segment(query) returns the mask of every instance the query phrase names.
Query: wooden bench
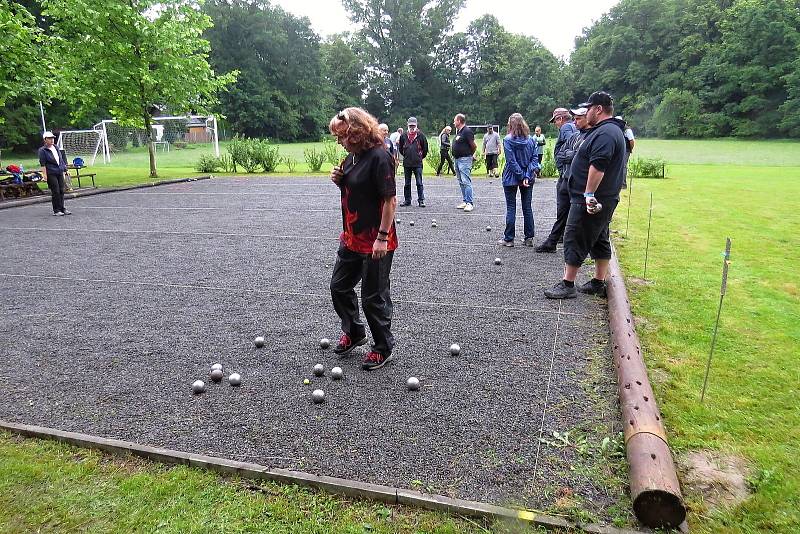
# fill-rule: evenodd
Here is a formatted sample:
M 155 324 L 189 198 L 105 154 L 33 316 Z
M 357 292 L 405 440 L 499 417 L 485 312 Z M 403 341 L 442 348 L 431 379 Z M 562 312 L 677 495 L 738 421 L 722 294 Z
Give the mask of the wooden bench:
M 81 177 L 86 178 L 90 178 L 92 182 L 92 187 L 97 188 L 95 183 L 95 179 L 96 173 L 84 173 L 83 176 L 80 172 L 81 167 L 73 165 L 67 165 L 68 170 L 75 170 L 75 177 L 78 182 L 78 188 L 81 188 Z

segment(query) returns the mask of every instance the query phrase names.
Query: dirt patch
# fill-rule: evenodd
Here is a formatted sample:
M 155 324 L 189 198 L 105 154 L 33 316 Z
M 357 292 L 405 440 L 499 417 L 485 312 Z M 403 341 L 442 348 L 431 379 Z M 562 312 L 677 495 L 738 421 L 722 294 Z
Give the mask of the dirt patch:
M 747 482 L 750 472 L 750 468 L 746 460 L 740 457 L 728 455 L 713 451 L 701 450 L 689 452 L 679 457 L 678 462 L 684 488 L 690 492 L 700 495 L 709 509 L 734 506 L 746 500 L 750 494 Z
M 653 285 L 654 281 L 632 276 L 627 277 L 627 282 L 635 286 L 646 286 Z

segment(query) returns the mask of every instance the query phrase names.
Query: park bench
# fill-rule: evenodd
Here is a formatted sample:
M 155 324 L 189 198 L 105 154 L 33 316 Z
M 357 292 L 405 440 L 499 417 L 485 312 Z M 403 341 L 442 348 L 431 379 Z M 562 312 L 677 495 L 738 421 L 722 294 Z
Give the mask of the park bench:
M 95 183 L 95 179 L 96 173 L 87 173 L 81 174 L 80 169 L 83 168 L 83 165 L 77 165 L 73 163 L 67 166 L 70 171 L 75 170 L 74 175 L 78 182 L 78 188 L 81 188 L 81 178 L 90 178 L 92 182 L 92 187 L 97 188 Z

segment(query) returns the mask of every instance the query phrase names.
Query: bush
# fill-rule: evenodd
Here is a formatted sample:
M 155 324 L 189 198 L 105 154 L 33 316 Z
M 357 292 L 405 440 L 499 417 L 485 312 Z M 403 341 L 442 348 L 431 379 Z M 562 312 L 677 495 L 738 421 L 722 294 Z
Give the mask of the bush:
M 558 170 L 556 166 L 553 154 L 550 150 L 545 150 L 544 155 L 541 166 L 540 176 L 545 177 L 558 177 Z
M 628 167 L 628 175 L 635 177 L 650 178 L 665 178 L 665 160 L 658 158 L 631 158 Z
M 203 154 L 196 163 L 195 168 L 198 172 L 205 173 L 214 173 L 223 168 L 222 162 L 217 158 L 209 154 Z
M 232 157 L 228 154 L 224 154 L 217 158 L 219 163 L 222 170 L 227 173 L 231 173 L 235 172 L 235 168 Z
M 325 139 L 323 145 L 322 153 L 325 160 L 333 166 L 337 166 L 344 160 L 348 153 L 338 144 L 328 139 Z
M 304 158 L 311 172 L 319 172 L 322 166 L 325 161 L 325 156 L 323 152 L 318 150 L 314 148 L 304 150 Z
M 425 160 L 428 165 L 433 172 L 438 168 L 441 161 L 441 153 L 439 149 L 431 149 L 426 156 Z
M 268 140 L 264 139 L 256 139 L 240 138 L 236 135 L 228 145 L 227 149 L 230 154 L 233 172 L 237 172 L 237 165 L 241 165 L 247 173 L 254 173 L 260 167 L 265 172 L 273 172 L 281 160 L 278 147 L 270 145 Z
M 287 156 L 283 160 L 286 165 L 288 169 L 289 173 L 294 173 L 298 162 L 293 158 Z
M 274 172 L 281 160 L 278 147 L 270 145 L 267 139 L 259 140 L 253 139 L 251 143 L 252 158 L 262 167 L 263 171 L 269 173 Z
M 485 163 L 485 157 L 480 150 L 476 150 L 474 157 L 472 169 L 473 172 L 480 171 L 483 167 Z

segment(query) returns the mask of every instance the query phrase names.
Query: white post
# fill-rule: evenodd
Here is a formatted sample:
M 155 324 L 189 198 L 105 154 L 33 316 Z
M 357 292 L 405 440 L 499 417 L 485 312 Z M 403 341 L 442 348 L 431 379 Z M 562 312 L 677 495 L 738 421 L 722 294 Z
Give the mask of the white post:
M 40 112 L 41 118 L 42 128 L 42 132 L 47 131 L 46 125 L 45 122 L 45 117 L 43 107 L 43 105 L 41 101 L 39 101 Z
M 107 129 L 106 124 L 108 123 L 104 120 L 102 121 L 103 131 L 103 136 L 105 140 L 104 157 L 104 163 L 110 163 L 111 161 L 109 142 L 108 141 Z
M 217 119 L 215 115 L 211 117 L 213 117 L 214 140 L 215 151 L 215 155 L 216 157 L 220 157 L 219 145 L 218 134 L 218 130 Z

